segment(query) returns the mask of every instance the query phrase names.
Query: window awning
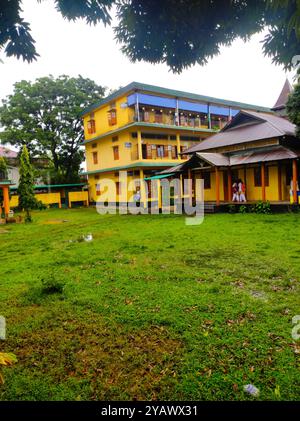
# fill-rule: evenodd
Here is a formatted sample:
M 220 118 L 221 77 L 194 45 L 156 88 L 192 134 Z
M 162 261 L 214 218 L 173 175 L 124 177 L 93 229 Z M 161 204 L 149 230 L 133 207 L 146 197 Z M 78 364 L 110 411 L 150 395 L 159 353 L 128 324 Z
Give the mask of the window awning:
M 158 175 L 150 177 L 145 178 L 145 180 L 149 180 L 160 179 L 166 178 L 175 175 L 173 174 L 160 174 L 162 175 Z

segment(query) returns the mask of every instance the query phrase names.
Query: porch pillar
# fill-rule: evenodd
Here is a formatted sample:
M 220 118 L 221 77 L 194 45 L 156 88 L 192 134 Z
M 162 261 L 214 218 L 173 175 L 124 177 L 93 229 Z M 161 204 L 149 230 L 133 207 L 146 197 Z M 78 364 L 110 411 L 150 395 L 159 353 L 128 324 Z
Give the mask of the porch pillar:
M 141 132 L 139 129 L 137 132 L 138 151 L 138 160 L 142 160 L 142 139 Z
M 261 164 L 261 179 L 262 195 L 262 201 L 264 201 L 266 200 L 266 196 L 265 181 L 265 164 L 263 161 Z
M 9 197 L 9 187 L 7 186 L 3 186 L 3 192 L 4 210 L 5 216 L 8 216 L 10 210 Z
M 181 156 L 179 155 L 181 151 L 180 144 L 180 134 L 176 134 L 177 150 L 177 154 L 178 158 L 180 157 L 181 160 Z
M 228 201 L 232 201 L 232 179 L 231 168 L 228 168 L 227 172 L 228 188 L 227 186 L 228 194 Z
M 215 171 L 216 185 L 216 203 L 218 207 L 220 204 L 220 178 L 219 171 L 218 167 L 215 167 Z
M 281 164 L 279 161 L 278 166 L 278 200 L 281 201 L 282 199 L 282 171 Z
M 193 184 L 192 174 L 190 169 L 188 169 L 188 184 L 189 188 L 188 189 L 189 201 L 189 205 L 192 206 L 192 198 L 193 190 L 192 186 Z
M 140 203 L 143 208 L 145 208 L 147 203 L 146 193 L 145 189 L 144 172 L 141 168 L 140 171 Z
M 298 175 L 297 164 L 297 160 L 295 159 L 293 159 L 293 203 L 297 203 L 297 181 Z

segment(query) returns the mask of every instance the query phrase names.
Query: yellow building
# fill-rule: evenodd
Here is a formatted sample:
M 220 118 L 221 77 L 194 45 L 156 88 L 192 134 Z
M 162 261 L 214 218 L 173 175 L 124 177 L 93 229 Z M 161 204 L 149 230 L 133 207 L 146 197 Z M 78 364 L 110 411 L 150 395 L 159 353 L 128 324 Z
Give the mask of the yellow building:
M 191 177 L 194 183 L 197 178 L 204 179 L 204 201 L 219 204 L 232 202 L 235 185 L 240 180 L 244 186 L 246 202 L 267 201 L 275 204 L 288 203 L 300 203 L 300 197 L 298 177 L 299 171 L 300 143 L 295 134 L 295 126 L 287 120 L 284 113 L 285 103 L 290 90 L 290 86 L 287 81 L 271 113 L 248 110 L 241 110 L 221 131 L 200 143 L 190 148 L 185 153 L 190 157 L 188 161 L 168 171 L 169 175 L 185 178 Z
M 184 151 L 204 141 L 224 127 L 241 109 L 252 111 L 258 111 L 271 112 L 267 108 L 209 97 L 133 82 L 104 99 L 84 110 L 82 114 L 84 123 L 85 139 L 84 143 L 85 147 L 90 202 L 100 202 L 104 200 L 103 180 L 108 178 L 116 182 L 117 201 L 129 202 L 133 198 L 120 190 L 119 171 L 127 171 L 128 181 L 135 183 L 137 190 L 141 180 L 149 178 L 159 171 L 173 167 L 187 160 Z M 141 189 L 141 201 L 145 204 L 151 200 L 151 187 L 147 198 Z

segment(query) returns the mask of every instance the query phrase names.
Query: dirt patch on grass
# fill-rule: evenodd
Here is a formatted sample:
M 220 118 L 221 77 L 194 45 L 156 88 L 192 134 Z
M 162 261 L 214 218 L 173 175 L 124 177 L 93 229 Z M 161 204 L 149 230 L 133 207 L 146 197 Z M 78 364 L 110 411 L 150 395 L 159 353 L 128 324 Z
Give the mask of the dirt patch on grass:
M 90 396 L 85 396 L 85 399 L 100 400 L 117 399 L 161 399 L 170 394 L 170 389 L 175 388 L 177 366 L 180 362 L 183 346 L 178 340 L 172 339 L 165 327 L 151 326 L 146 329 L 137 331 L 128 331 L 127 327 L 120 325 L 109 326 L 105 324 L 99 315 L 89 314 L 85 320 L 61 317 L 43 324 L 39 329 L 29 332 L 23 332 L 17 337 L 9 339 L 6 344 L 9 349 L 13 349 L 18 358 L 18 365 L 31 370 L 33 375 L 43 376 L 45 374 L 50 375 L 55 383 L 63 383 L 71 378 L 75 381 L 80 381 L 84 380 L 89 382 Z
M 65 223 L 70 221 L 66 220 L 60 219 L 54 219 L 52 220 L 47 220 L 42 222 L 43 225 L 53 225 Z

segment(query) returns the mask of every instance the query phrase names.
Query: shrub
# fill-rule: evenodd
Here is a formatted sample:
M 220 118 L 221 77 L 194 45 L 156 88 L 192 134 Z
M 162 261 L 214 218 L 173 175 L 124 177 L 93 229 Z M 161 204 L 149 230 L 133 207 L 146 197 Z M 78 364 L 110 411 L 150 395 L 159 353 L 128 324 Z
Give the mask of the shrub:
M 42 287 L 42 293 L 47 294 L 53 294 L 57 293 L 61 294 L 62 293 L 65 286 L 65 283 L 62 277 L 62 276 L 57 273 L 53 272 L 51 272 L 44 275 L 42 279 L 41 277 Z
M 229 204 L 228 207 L 228 212 L 232 214 L 232 213 L 236 213 L 236 206 L 231 204 Z
M 244 214 L 248 212 L 248 210 L 247 206 L 243 205 L 241 205 L 239 209 L 239 213 L 240 213 Z
M 270 202 L 269 201 L 263 202 L 265 201 L 260 201 L 251 207 L 251 211 L 258 214 L 270 214 L 271 212 Z
M 0 366 L 9 366 L 18 361 L 15 355 L 11 353 L 6 353 L 0 352 Z M 4 382 L 4 378 L 0 371 L 0 384 L 3 384 Z

